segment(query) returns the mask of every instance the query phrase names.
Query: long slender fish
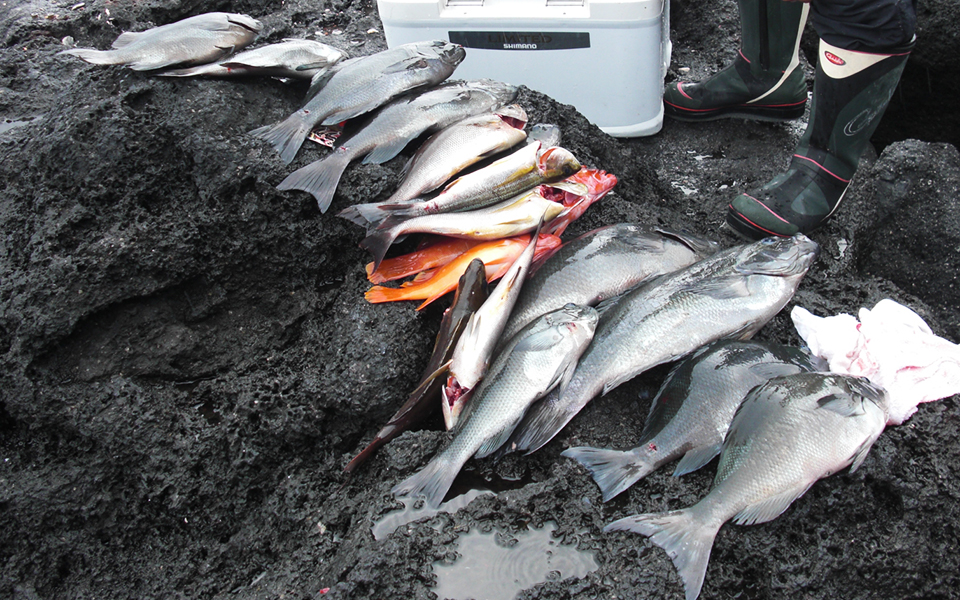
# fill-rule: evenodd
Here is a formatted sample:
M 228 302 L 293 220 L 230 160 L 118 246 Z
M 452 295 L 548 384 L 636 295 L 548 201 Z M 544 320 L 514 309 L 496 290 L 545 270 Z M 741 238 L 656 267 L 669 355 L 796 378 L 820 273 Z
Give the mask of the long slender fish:
M 360 246 L 373 254 L 375 268 L 379 265 L 387 251 L 397 237 L 413 233 L 432 233 L 457 237 L 488 240 L 510 237 L 533 230 L 541 219 L 548 223 L 563 211 L 563 204 L 544 198 L 536 189 L 516 197 L 483 209 L 460 213 L 446 213 L 398 220 L 388 219 L 376 230 L 361 241 Z
M 344 469 L 348 473 L 353 471 L 378 449 L 404 431 L 438 411 L 445 371 L 440 368 L 448 362 L 469 318 L 486 300 L 488 292 L 484 266 L 482 261 L 475 259 L 469 264 L 461 277 L 451 306 L 444 311 L 439 330 L 432 353 L 419 384 L 400 408 L 364 450 L 349 462 Z
M 720 248 L 716 243 L 702 238 L 669 230 L 628 223 L 622 223 L 593 230 L 561 246 L 559 250 L 540 265 L 525 284 L 509 321 L 504 330 L 502 339 L 507 340 L 528 323 L 540 315 L 571 302 L 595 307 L 599 302 L 619 295 L 654 277 L 683 268 L 716 252 Z
M 597 316 L 594 308 L 572 306 L 541 317 L 550 321 L 549 326 L 539 329 L 518 343 L 495 376 L 485 379 L 478 390 L 474 402 L 449 446 L 420 471 L 394 487 L 391 492 L 398 496 L 413 495 L 424 496 L 429 505 L 435 507 L 440 504 L 463 465 L 471 456 L 482 458 L 497 449 L 510 434 L 528 406 L 537 399 L 568 378 L 580 355 L 589 343 L 596 326 Z
M 249 50 L 230 56 L 216 63 L 165 71 L 157 74 L 166 77 L 189 77 L 193 76 L 216 77 L 234 77 L 251 76 L 274 77 L 296 79 L 311 79 L 315 75 L 324 73 L 335 64 L 346 58 L 346 53 L 338 49 L 317 41 L 302 39 L 284 39 L 283 41 Z
M 473 210 L 494 204 L 515 196 L 541 184 L 558 182 L 579 171 L 581 166 L 572 153 L 565 149 L 554 146 L 547 147 L 541 142 L 533 142 L 507 156 L 471 173 L 461 176 L 449 184 L 435 197 L 421 201 L 394 203 L 385 202 L 354 205 L 343 210 L 339 215 L 362 226 L 377 225 L 390 216 L 411 217 L 447 212 Z
M 250 133 L 267 141 L 279 152 L 283 162 L 290 164 L 312 128 L 317 125 L 332 125 L 374 110 L 399 95 L 411 90 L 440 83 L 449 77 L 466 55 L 462 46 L 443 41 L 428 41 L 402 45 L 368 56 L 348 60 L 335 65 L 324 78 L 324 85 L 306 103 L 303 107 L 278 124 L 258 128 Z
M 736 246 L 699 261 L 679 271 L 661 276 L 631 291 L 604 312 L 593 343 L 584 355 L 570 384 L 562 394 L 550 396 L 531 410 L 509 446 L 516 450 L 535 451 L 555 436 L 589 401 L 654 366 L 683 357 L 709 342 L 723 338 L 748 339 L 779 312 L 793 296 L 801 280 L 818 254 L 818 245 L 801 233 L 789 238 L 767 238 L 751 244 Z
M 393 158 L 412 140 L 427 132 L 435 131 L 463 119 L 495 109 L 514 100 L 518 89 L 514 86 L 490 80 L 479 80 L 464 82 L 451 82 L 417 95 L 409 95 L 395 100 L 380 110 L 359 130 L 325 157 L 293 172 L 277 188 L 281 190 L 301 190 L 313 194 L 322 213 L 326 211 L 332 200 L 340 179 L 350 162 L 360 157 L 365 157 L 363 162 L 378 164 Z
M 682 456 L 672 475 L 680 476 L 701 468 L 720 452 L 723 440 L 734 414 L 748 391 L 772 378 L 802 372 L 827 371 L 826 362 L 795 347 L 768 342 L 727 340 L 719 340 L 704 347 L 682 361 L 670 372 L 653 401 L 637 446 L 627 451 L 582 447 L 568 448 L 561 455 L 577 460 L 587 468 L 602 491 L 604 501 L 608 501 L 660 466 Z
M 512 104 L 500 108 L 493 112 L 471 117 L 448 126 L 428 138 L 420 147 L 405 167 L 402 181 L 386 202 L 391 203 L 405 202 L 438 188 L 459 172 L 483 159 L 508 149 L 525 140 L 527 134 L 524 130 L 527 120 L 526 112 L 518 105 Z
M 230 53 L 247 45 L 254 41 L 263 27 L 260 22 L 244 14 L 214 12 L 198 15 L 141 32 L 123 32 L 112 44 L 113 49 L 104 51 L 77 47 L 60 53 L 75 56 L 89 63 L 101 65 L 124 65 L 131 69 L 139 71 L 159 69 L 175 65 L 201 64 L 216 61 Z
M 662 513 L 630 516 L 609 524 L 604 531 L 630 531 L 647 536 L 670 555 L 684 584 L 686 600 L 695 600 L 700 594 L 715 536 L 722 525 L 729 520 L 742 525 L 764 523 L 779 516 L 817 481 L 850 466 L 851 473 L 858 468 L 885 427 L 889 401 L 885 391 L 864 379 L 842 375 L 815 373 L 802 373 L 773 379 L 750 392 L 735 415 L 724 443 L 714 484 L 707 496 L 689 508 Z

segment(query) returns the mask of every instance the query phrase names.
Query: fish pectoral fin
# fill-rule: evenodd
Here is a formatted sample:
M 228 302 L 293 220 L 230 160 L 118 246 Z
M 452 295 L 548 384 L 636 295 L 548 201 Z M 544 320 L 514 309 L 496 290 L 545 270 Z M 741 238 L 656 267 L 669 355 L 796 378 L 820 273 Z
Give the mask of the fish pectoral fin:
M 513 348 L 512 353 L 527 352 L 537 352 L 549 350 L 562 341 L 563 337 L 555 327 L 551 327 L 529 335 L 522 340 Z
M 794 500 L 800 497 L 811 487 L 812 482 L 782 492 L 746 507 L 735 516 L 733 520 L 738 525 L 749 525 L 767 522 L 774 519 L 784 512 Z
M 750 291 L 747 285 L 747 281 L 745 276 L 738 274 L 701 281 L 692 282 L 685 291 L 691 293 L 701 294 L 719 300 L 732 299 L 746 297 L 750 295 Z
M 404 72 L 410 70 L 414 70 L 427 68 L 429 64 L 426 59 L 419 56 L 412 56 L 397 63 L 381 71 L 383 75 L 389 75 Z
M 578 361 L 571 361 L 563 372 L 557 387 L 558 393 L 562 395 L 566 390 L 576 371 Z
M 674 478 L 690 473 L 699 469 L 709 463 L 714 457 L 720 453 L 722 442 L 692 449 L 685 454 L 678 463 L 673 473 Z
M 777 377 L 796 374 L 801 371 L 801 368 L 794 364 L 775 362 L 770 363 L 759 363 L 749 366 L 748 370 L 753 374 L 760 378 L 767 380 Z
M 234 52 L 237 46 L 233 45 L 229 45 L 231 46 L 214 46 L 217 48 L 223 51 L 228 54 Z
M 861 401 L 847 394 L 831 394 L 817 400 L 817 408 L 832 411 L 844 417 L 855 417 L 865 414 L 865 410 Z

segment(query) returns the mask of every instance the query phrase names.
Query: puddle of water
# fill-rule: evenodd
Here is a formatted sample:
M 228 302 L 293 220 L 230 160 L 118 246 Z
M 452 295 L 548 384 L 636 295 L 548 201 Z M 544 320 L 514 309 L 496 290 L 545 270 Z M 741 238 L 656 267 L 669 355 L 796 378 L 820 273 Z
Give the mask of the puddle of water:
M 437 585 L 434 591 L 440 599 L 465 600 L 512 600 L 520 592 L 542 582 L 584 576 L 599 567 L 592 552 L 578 550 L 575 545 L 561 545 L 559 539 L 554 539 L 552 534 L 556 529 L 556 523 L 547 522 L 542 529 L 531 529 L 518 535 L 515 542 L 508 547 L 499 543 L 495 532 L 485 533 L 475 530 L 460 536 L 456 543 L 460 558 L 451 564 L 435 563 L 434 570 L 437 576 Z
M 405 507 L 401 510 L 388 513 L 380 520 L 374 523 L 372 530 L 375 539 L 380 540 L 384 539 L 400 527 L 414 521 L 432 517 L 440 512 L 451 514 L 464 507 L 477 497 L 495 493 L 489 490 L 473 489 L 442 503 L 438 508 L 430 508 L 425 505 L 418 509 L 414 508 L 417 499 L 406 497 L 399 498 Z
M 21 126 L 26 125 L 33 121 L 35 117 L 31 117 L 25 120 L 20 120 L 0 119 L 0 134 L 4 134 L 11 130 Z

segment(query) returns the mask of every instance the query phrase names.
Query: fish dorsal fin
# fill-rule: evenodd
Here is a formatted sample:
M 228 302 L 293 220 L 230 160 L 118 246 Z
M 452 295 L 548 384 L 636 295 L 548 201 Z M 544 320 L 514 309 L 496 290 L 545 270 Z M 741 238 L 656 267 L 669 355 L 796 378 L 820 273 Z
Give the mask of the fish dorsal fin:
M 811 486 L 812 482 L 788 490 L 748 506 L 739 512 L 733 519 L 736 524 L 743 525 L 749 525 L 767 522 L 777 517 L 785 511 L 793 501 L 802 496 Z
M 475 458 L 483 458 L 491 454 L 500 448 L 509 438 L 521 420 L 522 416 L 483 443 L 474 455 Z
M 136 41 L 141 37 L 143 32 L 122 32 L 112 44 L 112 48 L 117 49 L 123 48 Z
M 678 463 L 673 473 L 673 477 L 678 477 L 700 469 L 712 460 L 716 456 L 720 453 L 722 442 L 707 446 L 703 446 L 692 449 L 685 454 Z

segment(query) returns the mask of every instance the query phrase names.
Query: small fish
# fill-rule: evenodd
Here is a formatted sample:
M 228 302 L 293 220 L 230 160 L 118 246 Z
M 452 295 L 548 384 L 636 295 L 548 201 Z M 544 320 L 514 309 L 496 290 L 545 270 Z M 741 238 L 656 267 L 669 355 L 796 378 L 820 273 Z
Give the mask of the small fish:
M 791 298 L 819 251 L 817 244 L 801 233 L 789 238 L 767 238 L 754 243 L 732 247 L 672 273 L 665 274 L 628 292 L 603 313 L 594 341 L 582 358 L 573 379 L 562 395 L 551 395 L 532 409 L 512 440 L 511 448 L 533 452 L 549 441 L 591 400 L 654 366 L 678 359 L 715 340 L 724 338 L 749 339 L 782 309 Z
M 737 408 L 751 389 L 777 376 L 827 370 L 825 362 L 797 348 L 768 342 L 727 340 L 720 340 L 704 347 L 680 363 L 670 372 L 653 401 L 637 446 L 628 452 L 586 447 L 568 448 L 561 455 L 577 460 L 587 468 L 601 489 L 604 502 L 608 501 L 660 466 L 681 457 L 672 476 L 680 476 L 701 468 L 719 453 L 726 432 Z
M 362 226 L 377 225 L 390 216 L 403 217 L 413 217 L 431 214 L 479 209 L 512 198 L 541 184 L 558 182 L 576 173 L 582 166 L 568 150 L 558 147 L 548 147 L 539 142 L 533 142 L 494 163 L 458 178 L 449 184 L 436 196 L 427 200 L 402 203 L 376 203 L 355 205 L 343 210 L 339 215 Z
M 631 223 L 622 223 L 596 229 L 562 245 L 556 253 L 544 260 L 526 283 L 503 334 L 503 339 L 507 340 L 528 323 L 540 315 L 560 307 L 569 302 L 594 306 L 602 301 L 618 296 L 655 277 L 687 266 L 716 252 L 720 247 L 714 242 L 694 236 L 659 228 L 653 228 Z
M 686 600 L 695 600 L 700 594 L 715 536 L 723 524 L 732 519 L 738 524 L 747 525 L 767 522 L 776 518 L 817 481 L 849 466 L 852 473 L 862 464 L 870 449 L 884 429 L 887 417 L 888 399 L 885 391 L 861 378 L 833 374 L 802 373 L 772 379 L 749 393 L 737 411 L 723 445 L 717 474 L 710 492 L 698 503 L 688 508 L 657 514 L 642 514 L 624 518 L 607 525 L 604 531 L 628 531 L 647 536 L 670 556 L 684 584 Z
M 485 263 L 488 281 L 500 279 L 528 244 L 531 237 L 528 233 L 518 236 L 478 243 L 435 271 L 433 275 L 427 279 L 398 288 L 375 286 L 366 292 L 365 298 L 372 303 L 406 300 L 425 300 L 416 310 L 421 310 L 431 303 L 454 289 L 458 278 L 464 267 L 477 257 Z M 550 252 L 561 244 L 559 237 L 547 234 L 541 234 L 537 239 L 534 261 L 541 255 Z
M 549 325 L 519 341 L 495 376 L 484 380 L 477 392 L 471 407 L 449 446 L 420 471 L 394 487 L 391 491 L 396 496 L 417 495 L 425 497 L 428 505 L 438 507 L 463 465 L 472 456 L 482 458 L 496 450 L 510 434 L 528 406 L 537 399 L 567 379 L 580 355 L 589 343 L 596 325 L 597 317 L 595 308 L 574 306 L 565 308 L 541 318 L 551 321 Z
M 450 125 L 429 137 L 420 147 L 404 168 L 401 183 L 385 203 L 391 204 L 405 202 L 438 188 L 459 172 L 483 159 L 508 149 L 525 140 L 526 112 L 519 105 L 511 104 L 493 112 L 471 117 Z
M 427 233 L 475 239 L 490 240 L 508 237 L 528 232 L 536 228 L 541 216 L 546 224 L 562 212 L 563 205 L 544 198 L 539 189 L 534 190 L 489 207 L 473 211 L 454 213 L 445 213 L 405 219 L 391 217 L 382 223 L 376 230 L 361 241 L 360 247 L 370 251 L 374 258 L 375 267 L 379 265 L 390 246 L 400 236 L 415 233 Z
M 471 315 L 465 330 L 452 354 L 448 370 L 447 382 L 442 391 L 442 404 L 445 423 L 448 430 L 453 428 L 464 405 L 485 373 L 493 355 L 496 344 L 532 265 L 537 238 L 542 227 L 541 221 L 531 240 L 503 276 L 482 306 Z
M 354 134 L 324 158 L 299 169 L 288 176 L 276 188 L 280 190 L 300 190 L 313 194 L 321 211 L 325 213 L 331 202 L 343 172 L 354 159 L 364 157 L 364 163 L 380 164 L 393 158 L 410 142 L 424 133 L 435 131 L 463 119 L 495 109 L 513 100 L 518 92 L 515 86 L 489 80 L 478 80 L 465 82 L 451 82 L 419 94 L 408 95 L 391 102 L 380 110 Z
M 424 272 L 432 272 L 446 265 L 474 247 L 485 242 L 476 240 L 438 236 L 424 238 L 414 252 L 383 260 L 375 271 L 373 262 L 367 263 L 366 268 L 368 281 L 375 284 L 398 280 Z M 420 278 L 424 281 L 429 278 Z
M 286 39 L 281 42 L 252 49 L 230 56 L 216 63 L 165 71 L 157 74 L 166 77 L 189 77 L 194 76 L 217 77 L 258 76 L 297 79 L 311 79 L 315 74 L 323 73 L 347 56 L 343 51 L 317 41 L 302 39 Z
M 94 49 L 78 48 L 67 50 L 60 53 L 75 56 L 89 63 L 101 65 L 123 65 L 137 71 L 153 70 L 178 65 L 192 65 L 213 62 L 254 41 L 263 27 L 260 22 L 244 14 L 213 12 L 198 15 L 141 32 L 123 32 L 112 44 L 113 50 L 102 51 Z
M 368 56 L 355 58 L 338 63 L 323 76 L 324 85 L 306 103 L 303 107 L 278 124 L 258 128 L 250 133 L 267 141 L 278 151 L 284 164 L 292 162 L 303 142 L 314 126 L 336 124 L 374 110 L 399 95 L 414 89 L 438 84 L 449 77 L 466 55 L 462 46 L 443 41 L 428 41 L 402 45 Z
M 437 412 L 445 373 L 441 367 L 448 362 L 470 316 L 481 306 L 488 296 L 487 282 L 483 262 L 474 258 L 461 277 L 451 306 L 444 311 L 439 330 L 432 353 L 419 384 L 397 412 L 379 432 L 370 444 L 346 465 L 344 471 L 349 473 L 353 471 L 379 448 L 407 429 Z

